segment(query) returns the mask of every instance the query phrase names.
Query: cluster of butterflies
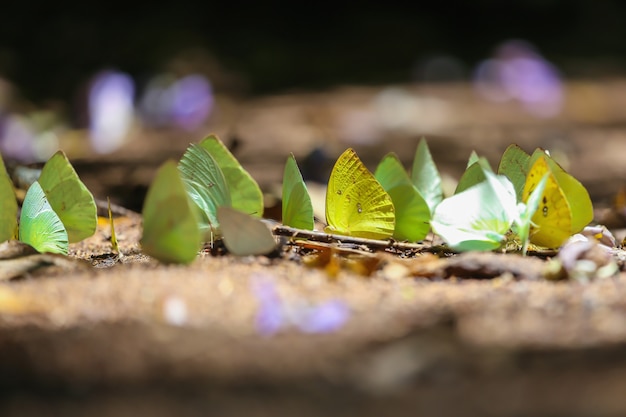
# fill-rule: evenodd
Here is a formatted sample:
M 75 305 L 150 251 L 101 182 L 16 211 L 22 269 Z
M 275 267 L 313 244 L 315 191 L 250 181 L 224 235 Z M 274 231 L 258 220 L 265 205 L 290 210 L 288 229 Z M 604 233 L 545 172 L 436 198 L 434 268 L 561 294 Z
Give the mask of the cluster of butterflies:
M 454 250 L 492 250 L 500 247 L 512 236 L 517 237 L 525 254 L 529 243 L 546 247 L 558 247 L 571 235 L 581 230 L 592 220 L 593 212 L 590 198 L 585 188 L 540 148 L 530 155 L 513 144 L 503 154 L 496 174 L 485 159 L 473 153 L 453 195 L 444 199 L 441 178 L 426 143 L 423 139 L 418 145 L 410 175 L 394 153 L 385 156 L 372 175 L 352 149 L 346 150 L 336 161 L 327 186 L 325 210 L 327 233 L 372 239 L 393 239 L 414 242 L 423 240 L 431 230 L 438 235 Z M 166 262 L 192 262 L 201 244 L 222 236 L 227 249 L 235 255 L 266 254 L 276 249 L 276 243 L 269 228 L 261 219 L 263 212 L 263 195 L 258 185 L 216 136 L 210 136 L 197 144 L 191 145 L 177 164 L 171 160 L 162 166 L 148 192 L 143 208 L 144 228 L 142 247 L 146 253 Z M 284 170 L 282 196 L 282 221 L 284 225 L 299 229 L 314 230 L 313 205 L 294 156 L 289 155 Z
M 513 236 L 521 244 L 524 254 L 529 243 L 545 247 L 557 248 L 571 235 L 581 230 L 593 219 L 593 209 L 587 190 L 540 148 L 530 155 L 516 145 L 511 145 L 504 153 L 495 173 L 486 160 L 473 153 L 453 195 L 444 199 L 441 177 L 424 139 L 417 146 L 410 176 L 394 153 L 386 155 L 372 174 L 352 149 L 346 150 L 336 161 L 328 182 L 325 207 L 327 233 L 371 239 L 390 239 L 413 242 L 423 240 L 431 230 L 456 251 L 497 249 Z M 276 249 L 277 245 L 270 229 L 262 219 L 264 205 L 262 192 L 257 183 L 217 137 L 213 135 L 188 148 L 178 163 L 169 160 L 160 168 L 148 191 L 143 208 L 144 229 L 141 243 L 144 252 L 164 262 L 188 263 L 194 260 L 202 244 L 221 237 L 229 251 L 235 255 L 266 254 Z M 96 205 L 92 195 L 80 180 L 63 152 L 59 150 L 45 165 L 37 181 L 33 182 L 25 196 L 18 225 L 17 218 L 18 208 L 12 183 L 0 157 L 0 241 L 17 238 L 39 251 L 67 254 L 69 243 L 79 241 L 94 234 L 97 223 Z M 314 218 L 311 200 L 294 156 L 290 154 L 284 167 L 282 198 L 282 223 L 297 229 L 314 230 Z
M 68 254 L 69 243 L 78 242 L 94 234 L 97 224 L 97 209 L 93 196 L 80 179 L 64 153 L 58 150 L 45 164 L 38 178 L 29 187 L 23 202 L 18 224 L 17 220 L 18 208 L 14 186 L 0 157 L 0 242 L 16 238 L 41 252 Z

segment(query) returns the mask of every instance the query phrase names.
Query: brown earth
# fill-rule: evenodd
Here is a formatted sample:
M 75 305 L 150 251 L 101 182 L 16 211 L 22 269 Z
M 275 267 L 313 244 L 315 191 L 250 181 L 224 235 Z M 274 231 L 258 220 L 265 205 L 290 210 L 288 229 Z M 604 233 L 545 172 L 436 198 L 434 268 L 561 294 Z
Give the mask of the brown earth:
M 626 274 L 593 282 L 549 281 L 543 279 L 544 259 L 510 254 L 473 254 L 443 259 L 425 255 L 409 259 L 381 255 L 378 269 L 368 278 L 342 268 L 336 277 L 286 258 L 213 256 L 203 252 L 191 266 L 163 266 L 140 253 L 141 219 L 132 215 L 115 220 L 122 256 L 118 261 L 111 251 L 108 224 L 103 220 L 95 236 L 71 247 L 70 259 L 47 256 L 0 262 L 0 271 L 29 268 L 20 278 L 0 283 L 0 416 L 68 415 L 119 416 L 130 415 L 302 415 L 390 415 L 481 416 L 520 415 L 614 416 L 626 414 Z M 570 84 L 565 112 L 558 119 L 538 120 L 522 113 L 515 105 L 497 105 L 479 102 L 465 86 L 407 89 L 422 102 L 422 112 L 391 130 L 372 104 L 378 89 L 344 89 L 328 93 L 287 95 L 239 103 L 223 98 L 220 112 L 207 128 L 242 143 L 237 155 L 268 193 L 280 180 L 284 158 L 291 150 L 299 160 L 317 146 L 323 146 L 331 159 L 351 145 L 371 167 L 385 152 L 395 150 L 408 165 L 418 139 L 425 133 L 441 171 L 458 177 L 472 148 L 495 162 L 507 145 L 516 142 L 530 152 L 536 146 L 548 147 L 562 156 L 570 171 L 586 185 L 598 207 L 607 206 L 626 178 L 625 106 L 619 105 L 626 90 L 624 82 L 612 81 L 604 84 Z M 105 158 L 76 157 L 78 171 L 98 199 L 110 195 L 123 205 L 136 206 L 156 167 L 168 157 L 178 158 L 190 141 L 198 141 L 202 135 L 139 131 L 125 149 Z M 257 321 L 262 302 L 255 289 L 259 279 L 272 287 L 281 301 L 298 307 L 339 299 L 348 309 L 347 321 L 335 331 L 311 334 L 290 325 L 271 335 L 261 334 Z M 359 121 L 356 126 L 345 127 L 346 119 Z M 623 227 L 619 215 L 613 226 Z

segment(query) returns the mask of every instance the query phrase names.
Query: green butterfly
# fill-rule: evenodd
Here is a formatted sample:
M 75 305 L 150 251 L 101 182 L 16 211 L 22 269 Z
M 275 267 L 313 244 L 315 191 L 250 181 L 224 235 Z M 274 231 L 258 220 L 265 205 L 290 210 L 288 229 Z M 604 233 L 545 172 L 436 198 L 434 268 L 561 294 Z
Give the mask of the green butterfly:
M 242 166 L 217 136 L 210 135 L 199 143 L 200 146 L 208 151 L 217 163 L 223 174 L 231 196 L 231 201 L 232 207 L 245 213 L 262 218 L 264 207 L 263 196 L 262 192 L 257 183 L 251 176 Z
M 199 207 L 201 214 L 199 221 L 199 226 L 205 240 L 211 240 L 214 235 L 220 236 L 219 225 L 217 217 L 217 206 L 232 206 L 230 191 L 221 169 L 213 157 L 205 148 L 198 145 L 192 144 L 184 154 L 178 164 L 179 171 L 187 192 L 192 201 Z
M 201 244 L 201 234 L 197 217 L 198 209 L 189 196 L 175 162 L 169 161 L 162 165 L 150 187 L 146 196 L 142 212 L 143 218 L 143 232 L 141 243 L 144 252 L 163 262 L 172 263 L 190 263 L 195 259 Z
M 522 195 L 529 168 L 530 155 L 523 150 L 516 144 L 509 145 L 502 156 L 498 166 L 497 173 L 508 177 L 514 186 L 516 192 L 517 200 L 522 202 Z
M 413 242 L 423 240 L 429 232 L 430 228 L 429 221 L 431 216 L 429 207 L 427 203 L 413 184 L 408 174 L 395 154 L 391 153 L 384 157 L 378 165 L 375 171 L 374 176 L 391 197 L 395 210 L 395 226 L 393 237 L 399 240 L 405 240 Z
M 237 256 L 260 255 L 266 255 L 273 251 L 277 245 L 271 231 L 262 220 L 227 206 L 220 206 L 217 211 L 217 215 L 221 224 L 224 243 L 229 252 Z
M 457 194 L 465 190 L 486 180 L 485 171 L 493 172 L 491 167 L 486 158 L 480 157 L 473 151 L 472 151 L 465 170 L 458 183 L 454 193 Z
M 211 240 L 215 237 L 221 235 L 220 225 L 217 215 L 217 208 L 221 206 L 228 206 L 259 217 L 263 215 L 263 195 L 258 185 L 216 136 L 210 136 L 197 144 L 192 144 L 184 154 L 178 165 L 182 179 L 191 198 L 201 210 L 200 227 L 205 240 Z
M 69 243 L 76 242 L 92 235 L 95 231 L 97 223 L 97 209 L 92 195 L 79 178 L 63 151 L 58 151 L 47 162 L 42 170 L 38 180 L 32 183 L 27 192 L 23 203 L 20 218 L 18 235 L 20 240 L 34 247 L 37 251 L 67 254 Z M 0 176 L 2 183 L 2 194 L 1 199 L 3 207 L 8 209 L 2 215 L 7 218 L 3 225 L 7 224 L 4 237 L 8 236 L 7 230 L 13 228 L 15 214 L 13 206 L 15 197 L 11 203 L 12 185 L 2 162 L 2 169 L 5 174 Z
M 77 242 L 93 235 L 97 226 L 97 208 L 92 194 L 80 179 L 63 151 L 57 151 L 45 164 L 38 180 L 51 206 L 63 223 L 67 231 L 69 243 Z
M 24 200 L 20 217 L 19 234 L 19 240 L 30 245 L 41 253 L 45 252 L 67 254 L 69 241 L 68 234 L 61 219 L 52 208 L 43 190 L 38 181 L 35 181 L 29 188 Z
M 522 242 L 522 250 L 525 255 L 528 242 L 531 219 L 536 211 L 543 191 L 546 185 L 547 177 L 541 180 L 529 198 L 527 204 L 517 202 L 514 186 L 507 177 L 494 174 L 488 167 L 483 167 L 483 174 L 485 180 L 462 191 L 446 199 L 438 205 L 431 222 L 434 231 L 452 248 L 458 251 L 479 250 L 493 250 L 499 248 L 504 242 L 509 231 L 513 229 Z
M 314 220 L 312 203 L 300 171 L 292 153 L 288 158 L 284 169 L 282 193 L 282 220 L 283 224 L 296 228 L 310 230 L 314 230 Z
M 485 174 L 486 180 L 444 200 L 437 206 L 431 224 L 434 232 L 444 239 L 449 246 L 457 251 L 480 250 L 491 250 L 499 248 L 505 240 L 506 235 L 517 216 L 517 206 L 513 186 L 506 177 L 499 177 L 487 170 Z
M 411 174 L 411 179 L 413 184 L 423 198 L 428 204 L 430 212 L 433 213 L 437 205 L 442 201 L 443 197 L 442 179 L 435 164 L 425 139 L 423 137 L 418 144 L 415 154 Z

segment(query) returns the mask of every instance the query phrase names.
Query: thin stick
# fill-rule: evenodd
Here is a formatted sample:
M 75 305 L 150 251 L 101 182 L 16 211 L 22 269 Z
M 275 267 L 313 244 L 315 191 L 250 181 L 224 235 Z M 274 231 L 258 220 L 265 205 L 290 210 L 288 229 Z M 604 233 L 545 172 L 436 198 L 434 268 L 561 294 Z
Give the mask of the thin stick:
M 393 240 L 379 240 L 355 237 L 331 234 L 294 228 L 282 225 L 277 225 L 272 228 L 274 234 L 280 236 L 284 236 L 292 238 L 301 238 L 319 242 L 332 243 L 362 245 L 375 250 L 395 249 L 397 250 L 431 252 L 438 253 L 447 250 L 443 247 L 417 243 L 400 242 Z

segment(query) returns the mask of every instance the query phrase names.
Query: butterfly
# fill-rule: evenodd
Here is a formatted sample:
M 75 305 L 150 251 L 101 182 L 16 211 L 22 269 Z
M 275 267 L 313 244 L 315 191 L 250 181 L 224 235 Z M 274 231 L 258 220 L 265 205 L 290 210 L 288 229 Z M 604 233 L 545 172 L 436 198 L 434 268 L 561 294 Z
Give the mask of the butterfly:
M 283 224 L 296 228 L 310 230 L 314 230 L 314 220 L 312 203 L 294 156 L 291 154 L 288 158 L 284 169 L 282 193 L 282 220 Z
M 201 244 L 201 233 L 197 219 L 198 209 L 189 196 L 175 162 L 169 160 L 160 167 L 147 193 L 142 210 L 143 220 L 143 233 L 141 241 L 142 248 L 145 253 L 163 262 L 170 263 L 190 263 L 195 259 Z
M 183 155 L 178 164 L 180 175 L 189 196 L 200 210 L 200 217 L 199 226 L 205 240 L 212 240 L 214 235 L 219 235 L 219 223 L 217 217 L 217 206 L 232 206 L 231 194 L 223 173 L 218 164 L 213 157 L 205 148 L 192 143 Z
M 258 217 L 263 216 L 264 205 L 262 192 L 258 184 L 247 171 L 243 168 L 239 162 L 216 135 L 211 135 L 199 142 L 199 146 L 208 151 L 215 161 L 221 170 L 223 174 L 230 193 L 232 207 L 245 213 Z
M 508 178 L 493 173 L 487 168 L 482 170 L 485 180 L 443 200 L 436 208 L 431 223 L 434 232 L 444 239 L 449 246 L 455 250 L 461 251 L 476 250 L 493 250 L 499 248 L 503 243 L 510 228 L 519 217 L 514 188 Z
M 266 255 L 273 251 L 277 245 L 271 231 L 268 227 L 262 220 L 228 206 L 220 206 L 217 211 L 217 215 L 221 225 L 224 243 L 229 252 L 237 256 L 260 255 Z
M 553 248 L 561 246 L 567 238 L 583 229 L 593 218 L 593 207 L 588 193 L 584 186 L 572 176 L 564 171 L 553 159 L 542 150 L 538 148 L 529 159 L 529 168 L 522 194 L 522 200 L 526 202 L 542 177 L 547 175 L 548 179 L 539 202 L 539 207 L 531 219 L 530 242 L 536 245 Z
M 328 233 L 375 239 L 385 239 L 393 236 L 395 225 L 395 217 L 394 206 L 391 198 L 381 185 L 361 161 L 353 149 L 349 148 L 337 160 L 331 172 L 326 195 L 326 219 L 328 226 L 324 229 Z
M 92 194 L 80 179 L 63 151 L 58 151 L 47 161 L 42 170 L 38 180 L 51 206 L 63 223 L 67 231 L 69 242 L 71 243 L 80 241 L 94 234 L 97 226 L 97 208 Z
M 61 220 L 50 204 L 39 182 L 35 181 L 29 188 L 24 200 L 20 217 L 19 232 L 19 240 L 30 245 L 39 252 L 44 252 L 66 254 L 68 253 L 68 233 Z
M 404 240 L 415 242 L 424 239 L 430 230 L 429 222 L 431 215 L 428 204 L 417 189 L 412 183 L 411 179 L 398 158 L 394 153 L 390 153 L 383 158 L 377 167 L 374 174 L 375 177 L 389 194 L 393 202 L 395 210 L 395 227 L 393 237 L 399 240 Z
M 69 243 L 77 242 L 94 234 L 97 224 L 97 210 L 93 196 L 79 178 L 63 151 L 58 151 L 45 164 L 37 180 L 30 185 L 23 202 L 18 231 L 19 240 L 32 246 L 39 252 L 45 252 L 67 254 Z M 3 177 L 2 206 L 7 209 L 8 216 L 15 217 L 16 212 L 10 198 L 13 193 L 12 185 L 8 177 Z M 9 226 L 14 227 L 14 219 Z
M 211 135 L 198 144 L 192 144 L 185 152 L 178 165 L 182 179 L 191 198 L 201 210 L 201 219 L 200 224 L 205 240 L 212 240 L 216 236 L 220 236 L 220 226 L 217 216 L 217 208 L 221 206 L 229 206 L 254 216 L 261 217 L 263 213 L 263 195 L 257 183 L 228 150 L 217 136 Z

